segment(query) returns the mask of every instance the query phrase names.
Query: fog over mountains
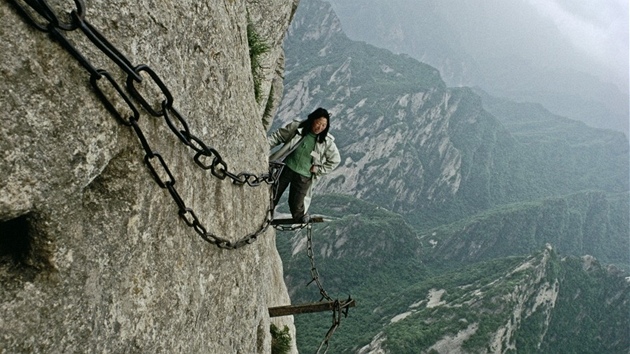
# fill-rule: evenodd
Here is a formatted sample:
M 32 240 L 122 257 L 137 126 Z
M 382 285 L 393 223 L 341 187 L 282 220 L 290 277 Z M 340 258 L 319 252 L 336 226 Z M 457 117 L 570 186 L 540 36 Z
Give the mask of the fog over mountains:
M 628 4 L 614 0 L 585 4 L 576 4 L 572 2 L 525 0 L 510 1 L 490 0 L 481 2 L 470 0 L 447 1 L 425 0 L 330 0 L 346 34 L 352 39 L 366 42 L 399 53 L 405 53 L 440 70 L 440 74 L 449 86 L 478 86 L 494 95 L 518 101 L 540 103 L 556 114 L 585 122 L 590 126 L 621 131 L 628 135 Z

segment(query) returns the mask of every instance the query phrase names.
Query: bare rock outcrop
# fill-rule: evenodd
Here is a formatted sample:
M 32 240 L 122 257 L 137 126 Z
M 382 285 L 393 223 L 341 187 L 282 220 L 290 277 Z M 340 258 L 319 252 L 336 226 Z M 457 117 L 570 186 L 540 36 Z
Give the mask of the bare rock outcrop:
M 221 249 L 203 239 L 178 216 L 178 202 L 155 182 L 144 161 L 146 152 L 133 129 L 114 118 L 90 87 L 89 73 L 51 37 L 27 24 L 8 1 L 0 4 L 2 50 L 0 54 L 0 115 L 3 122 L 0 130 L 0 353 L 269 353 L 271 341 L 268 307 L 289 303 L 273 232 L 270 228 L 249 245 L 232 250 Z M 254 97 L 247 36 L 247 23 L 252 23 L 271 48 L 261 60 L 266 72 L 262 87 L 267 93 L 281 71 L 276 70 L 283 57 L 281 45 L 298 0 L 235 1 L 226 0 L 162 2 L 144 1 L 97 0 L 86 3 L 85 16 L 133 65 L 146 64 L 158 75 L 173 96 L 173 104 L 193 133 L 221 156 L 231 172 L 266 173 L 268 151 L 260 104 Z M 139 124 L 152 150 L 159 153 L 168 167 L 182 201 L 195 213 L 208 233 L 234 242 L 264 226 L 269 205 L 269 187 L 232 184 L 230 178 L 222 180 L 193 162 L 194 151 L 180 142 L 163 121 L 141 110 Z M 78 31 L 62 31 L 93 66 L 107 70 L 121 83 L 125 74 Z M 61 15 L 73 9 L 74 2 L 50 1 L 51 7 Z M 274 320 L 281 327 L 288 325 L 295 339 L 292 317 Z M 153 157 L 158 174 L 165 173 L 160 162 Z

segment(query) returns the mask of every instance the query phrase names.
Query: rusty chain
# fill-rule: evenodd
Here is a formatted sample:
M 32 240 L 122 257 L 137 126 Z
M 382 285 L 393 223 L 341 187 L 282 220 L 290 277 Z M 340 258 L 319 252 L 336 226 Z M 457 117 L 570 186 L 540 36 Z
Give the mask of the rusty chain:
M 62 19 L 45 0 L 9 0 L 15 9 L 27 22 L 38 30 L 47 33 L 78 61 L 90 75 L 91 85 L 106 109 L 124 125 L 131 127 L 137 136 L 145 152 L 144 161 L 151 175 L 160 188 L 167 190 L 179 209 L 178 216 L 204 240 L 223 249 L 235 249 L 254 242 L 258 236 L 266 231 L 273 219 L 274 205 L 273 201 L 277 188 L 277 183 L 283 164 L 270 163 L 269 172 L 258 174 L 243 172 L 237 174 L 230 171 L 226 162 L 218 152 L 192 133 L 186 120 L 173 105 L 174 98 L 168 88 L 157 74 L 148 65 L 142 64 L 135 66 L 101 33 L 85 19 L 85 0 L 74 0 L 75 8 Z M 188 207 L 175 187 L 176 180 L 163 157 L 151 147 L 139 123 L 140 112 L 132 100 L 110 73 L 103 69 L 95 68 L 67 38 L 63 33 L 79 29 L 89 40 L 127 75 L 125 86 L 127 90 L 146 112 L 155 117 L 162 117 L 169 128 L 182 144 L 194 151 L 193 161 L 203 170 L 210 170 L 211 174 L 221 180 L 229 177 L 234 184 L 255 187 L 267 182 L 271 189 L 269 203 L 264 220 L 256 231 L 248 234 L 233 242 L 209 232 L 192 209 Z M 146 74 L 157 87 L 163 96 L 159 108 L 153 107 L 138 89 L 138 85 L 144 82 L 142 74 Z M 118 110 L 116 103 L 124 103 L 126 113 Z M 99 84 L 111 86 L 108 91 L 101 88 Z M 118 95 L 113 98 L 107 95 L 106 91 Z

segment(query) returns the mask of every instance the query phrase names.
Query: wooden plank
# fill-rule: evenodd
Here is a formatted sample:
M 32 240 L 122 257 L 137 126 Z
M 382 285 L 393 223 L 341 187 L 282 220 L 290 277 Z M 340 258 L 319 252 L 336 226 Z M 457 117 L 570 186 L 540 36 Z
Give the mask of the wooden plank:
M 286 218 L 288 219 L 275 219 L 270 223 L 273 225 L 282 225 L 299 224 L 303 224 L 301 221 L 290 218 Z M 315 223 L 324 222 L 324 218 L 320 216 L 312 216 L 309 222 L 311 223 Z
M 282 306 L 269 308 L 269 313 L 270 317 L 276 317 L 292 315 L 299 314 L 329 311 L 333 310 L 335 302 L 332 301 L 328 302 L 311 303 L 307 304 L 293 305 Z M 342 308 L 345 307 L 356 307 L 355 299 L 351 299 L 348 301 L 341 301 L 340 303 Z

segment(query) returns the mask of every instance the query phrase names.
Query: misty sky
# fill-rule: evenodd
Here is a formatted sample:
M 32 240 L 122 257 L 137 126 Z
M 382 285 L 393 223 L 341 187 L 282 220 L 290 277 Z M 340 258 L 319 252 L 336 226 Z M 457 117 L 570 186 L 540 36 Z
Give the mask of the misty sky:
M 630 85 L 629 70 L 629 0 L 328 0 L 339 17 L 344 31 L 351 39 L 363 41 L 396 53 L 405 53 L 438 69 L 447 85 L 479 87 L 491 94 L 520 102 L 533 102 L 541 104 L 555 114 L 584 122 L 594 127 L 618 130 L 628 135 L 630 101 L 628 91 Z
M 615 83 L 623 91 L 627 92 L 629 83 L 629 11 L 628 0 L 328 0 L 342 18 L 344 29 L 351 38 L 364 41 L 398 52 L 405 52 L 423 60 L 422 53 L 414 53 L 414 49 L 401 47 L 410 43 L 394 42 L 401 39 L 392 31 L 403 30 L 409 35 L 418 30 L 430 36 L 439 35 L 436 39 L 450 41 L 446 44 L 456 51 L 458 43 L 477 60 L 487 58 L 493 55 L 497 58 L 518 56 L 536 63 L 539 67 L 550 66 L 572 68 L 589 72 L 607 82 Z M 375 28 L 391 32 L 382 34 L 374 33 Z M 408 22 L 419 20 L 425 24 L 414 25 Z M 419 46 L 430 44 L 426 39 Z M 451 26 L 451 29 L 438 26 Z
M 629 58 L 629 11 L 628 0 L 526 0 L 532 5 L 544 16 L 550 18 L 561 32 L 578 48 L 582 50 L 607 67 L 613 72 L 615 76 L 624 78 L 628 82 Z

